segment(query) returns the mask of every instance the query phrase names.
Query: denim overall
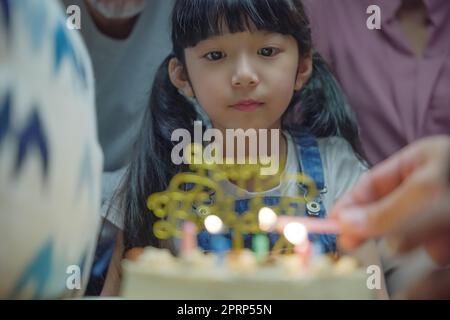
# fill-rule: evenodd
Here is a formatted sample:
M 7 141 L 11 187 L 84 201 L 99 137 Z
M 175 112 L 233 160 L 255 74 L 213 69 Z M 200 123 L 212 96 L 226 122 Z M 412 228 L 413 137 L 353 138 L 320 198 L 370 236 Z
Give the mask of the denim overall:
M 314 181 L 319 192 L 314 200 L 306 203 L 303 211 L 305 215 L 317 218 L 322 218 L 326 217 L 326 210 L 322 200 L 322 194 L 327 192 L 324 180 L 323 168 L 318 145 L 316 138 L 305 129 L 301 128 L 296 130 L 292 128 L 288 130 L 293 138 L 296 145 L 300 171 L 304 174 L 310 177 Z M 309 234 L 309 239 L 314 244 L 319 245 L 323 252 L 336 252 L 336 236 L 327 234 Z M 199 247 L 206 251 L 213 251 L 211 244 L 211 235 L 206 230 L 199 233 L 197 238 Z M 249 209 L 250 199 L 241 199 L 235 201 L 235 213 L 241 214 Z M 269 196 L 262 199 L 265 206 L 274 206 L 278 205 L 281 197 Z M 245 248 L 252 248 L 252 234 L 243 235 Z M 271 249 L 278 239 L 278 234 L 270 233 L 269 235 L 270 245 Z M 298 184 L 301 195 L 305 195 L 306 189 L 302 184 Z M 230 239 L 228 242 L 231 247 L 231 239 L 232 235 L 230 230 L 225 236 Z

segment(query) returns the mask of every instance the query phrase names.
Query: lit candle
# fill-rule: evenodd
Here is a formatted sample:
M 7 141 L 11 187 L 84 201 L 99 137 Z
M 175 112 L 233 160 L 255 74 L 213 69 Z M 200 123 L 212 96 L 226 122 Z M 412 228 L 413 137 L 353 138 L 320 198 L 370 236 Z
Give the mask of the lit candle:
M 287 240 L 294 245 L 294 251 L 299 257 L 302 265 L 308 265 L 311 253 L 311 245 L 308 239 L 308 233 L 306 227 L 302 224 L 298 222 L 290 222 L 284 226 L 283 233 Z
M 312 254 L 312 247 L 311 242 L 307 239 L 304 243 L 300 245 L 296 245 L 294 248 L 294 252 L 299 256 L 301 263 L 304 266 L 308 266 L 310 262 Z
M 272 229 L 275 225 L 277 221 L 277 216 L 275 212 L 270 208 L 268 207 L 262 207 L 258 213 L 259 227 L 262 231 L 266 231 L 266 232 Z
M 182 227 L 182 232 L 181 253 L 184 257 L 185 256 L 189 255 L 192 251 L 194 251 L 197 246 L 197 230 L 196 226 L 193 222 L 189 221 L 185 221 Z
M 215 215 L 209 215 L 205 218 L 204 223 L 205 227 L 208 232 L 212 234 L 218 234 L 222 231 L 223 227 L 223 223 L 221 219 L 217 216 Z
M 252 239 L 252 248 L 255 253 L 256 257 L 259 261 L 263 261 L 269 253 L 270 247 L 270 242 L 268 236 L 262 233 L 254 235 Z M 275 212 L 271 208 L 267 207 L 262 207 L 258 214 L 259 228 L 263 231 L 268 231 L 272 229 L 275 225 L 277 220 L 277 216 Z
M 212 251 L 218 254 L 218 261 L 221 266 L 223 264 L 226 251 L 230 248 L 230 241 L 224 236 L 220 234 L 223 230 L 223 222 L 218 216 L 214 215 L 210 215 L 206 217 L 204 222 L 206 230 L 211 234 L 211 247 Z

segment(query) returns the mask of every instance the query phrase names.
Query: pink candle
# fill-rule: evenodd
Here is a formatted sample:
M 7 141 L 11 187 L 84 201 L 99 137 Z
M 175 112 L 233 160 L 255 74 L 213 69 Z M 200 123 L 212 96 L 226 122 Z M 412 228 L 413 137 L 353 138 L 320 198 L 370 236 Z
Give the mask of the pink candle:
M 197 248 L 197 229 L 196 225 L 192 222 L 191 221 L 187 221 L 183 223 L 182 232 L 181 253 L 183 255 L 187 255 Z
M 299 260 L 299 264 L 302 266 L 308 266 L 312 250 L 310 242 L 308 238 L 308 233 L 307 229 L 305 225 L 297 221 L 291 221 L 284 225 L 283 232 L 284 235 L 287 240 L 294 245 L 294 253 L 298 256 Z
M 301 266 L 308 266 L 311 258 L 312 251 L 312 247 L 310 242 L 307 238 L 303 243 L 294 246 L 294 252 L 298 255 L 300 262 Z

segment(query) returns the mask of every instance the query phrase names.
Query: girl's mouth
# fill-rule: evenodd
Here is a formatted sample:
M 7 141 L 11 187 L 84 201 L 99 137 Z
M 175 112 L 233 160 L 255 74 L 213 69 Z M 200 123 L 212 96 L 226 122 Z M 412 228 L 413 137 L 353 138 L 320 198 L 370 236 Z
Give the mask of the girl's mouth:
M 237 104 L 232 105 L 233 108 L 240 111 L 244 111 L 248 112 L 253 111 L 262 106 L 263 104 L 264 103 L 254 100 L 242 100 L 236 103 Z

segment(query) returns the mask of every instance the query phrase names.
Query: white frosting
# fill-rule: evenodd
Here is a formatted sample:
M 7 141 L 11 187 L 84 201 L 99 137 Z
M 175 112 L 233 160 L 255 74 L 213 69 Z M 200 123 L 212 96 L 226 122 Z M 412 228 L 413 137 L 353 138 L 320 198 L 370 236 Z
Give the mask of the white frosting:
M 199 251 L 194 251 L 187 256 L 175 258 L 167 251 L 150 248 L 136 261 L 123 261 L 124 274 L 122 292 L 122 297 L 137 299 L 347 299 L 369 299 L 373 298 L 372 292 L 366 287 L 366 273 L 359 269 L 356 259 L 349 257 L 344 257 L 336 262 L 326 256 L 315 257 L 308 266 L 301 266 L 301 259 L 295 255 L 280 256 L 273 258 L 271 262 L 258 263 L 252 251 L 246 250 L 229 253 L 222 262 L 219 257 L 212 254 L 204 254 Z

